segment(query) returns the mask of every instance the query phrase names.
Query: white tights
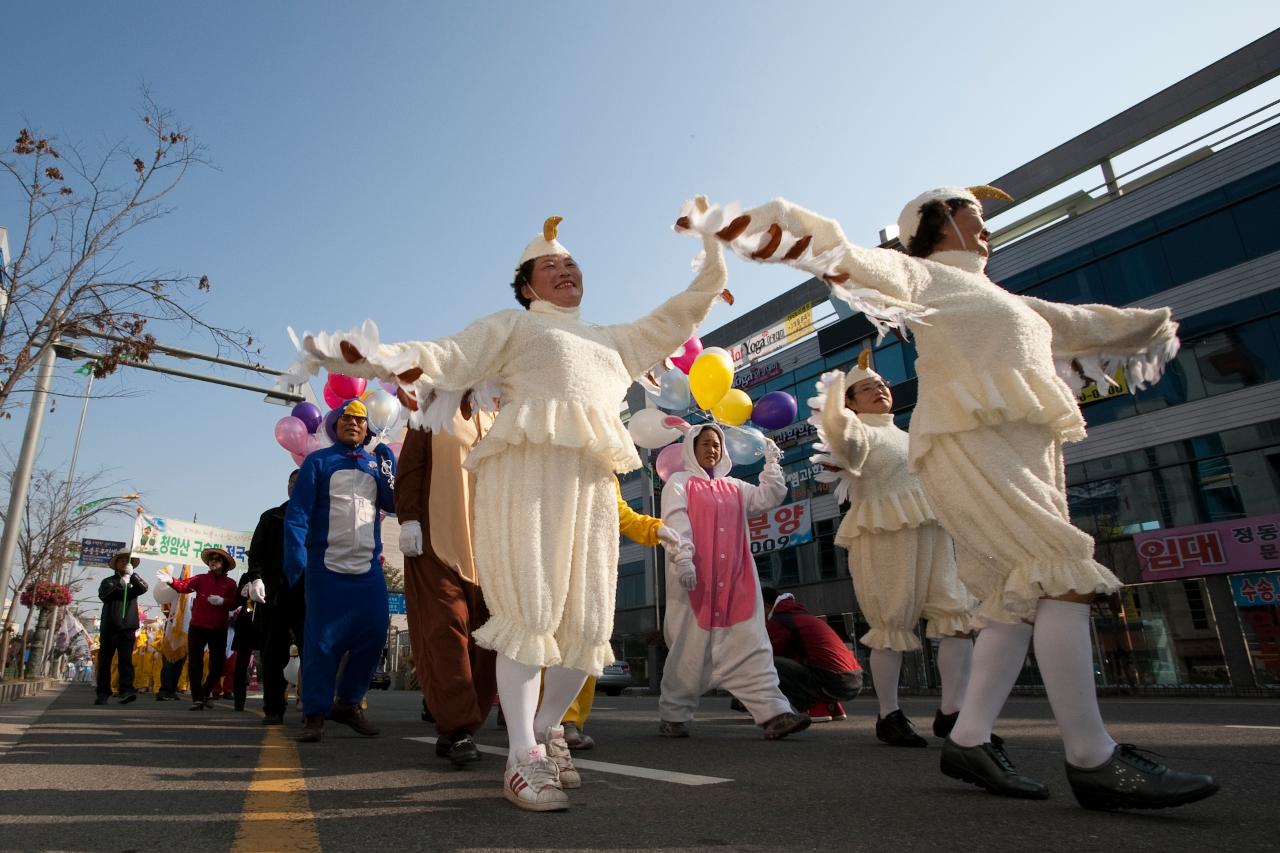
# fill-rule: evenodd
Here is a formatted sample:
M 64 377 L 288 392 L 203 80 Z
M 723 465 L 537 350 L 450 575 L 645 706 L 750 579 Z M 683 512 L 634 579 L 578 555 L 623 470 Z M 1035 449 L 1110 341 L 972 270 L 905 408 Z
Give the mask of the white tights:
M 496 661 L 496 679 L 502 707 L 506 721 L 509 745 L 508 767 L 512 766 L 534 749 L 539 741 L 538 735 L 550 727 L 557 727 L 585 682 L 588 673 L 558 666 L 546 667 L 542 703 L 538 702 L 541 668 L 521 663 L 499 654 Z

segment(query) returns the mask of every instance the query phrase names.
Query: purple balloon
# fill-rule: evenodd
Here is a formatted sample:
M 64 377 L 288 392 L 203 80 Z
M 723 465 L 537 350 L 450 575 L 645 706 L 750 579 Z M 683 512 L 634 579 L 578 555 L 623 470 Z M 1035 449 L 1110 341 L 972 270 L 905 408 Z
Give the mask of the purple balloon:
M 751 417 L 752 422 L 763 429 L 771 430 L 780 429 L 794 422 L 798 411 L 797 401 L 791 394 L 781 391 L 767 393 L 754 404 Z
M 298 418 L 306 427 L 309 434 L 314 434 L 322 422 L 323 417 L 319 408 L 313 403 L 304 401 L 294 406 L 291 413 L 293 417 Z

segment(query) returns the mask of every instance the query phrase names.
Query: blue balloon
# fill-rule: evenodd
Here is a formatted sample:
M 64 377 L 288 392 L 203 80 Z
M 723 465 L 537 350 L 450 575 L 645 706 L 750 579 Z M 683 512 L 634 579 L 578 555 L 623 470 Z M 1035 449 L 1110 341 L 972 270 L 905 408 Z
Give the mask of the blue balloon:
M 726 451 L 735 465 L 751 465 L 763 458 L 767 445 L 767 440 L 761 431 L 752 427 L 742 427 L 724 426 Z
M 754 404 L 751 417 L 752 422 L 763 429 L 772 430 L 780 429 L 793 423 L 797 416 L 798 406 L 796 399 L 791 394 L 781 391 L 774 391 L 763 396 Z
M 677 369 L 671 369 L 658 378 L 660 393 L 656 394 L 646 391 L 647 396 L 658 407 L 667 411 L 678 412 L 687 410 L 692 402 L 688 376 Z

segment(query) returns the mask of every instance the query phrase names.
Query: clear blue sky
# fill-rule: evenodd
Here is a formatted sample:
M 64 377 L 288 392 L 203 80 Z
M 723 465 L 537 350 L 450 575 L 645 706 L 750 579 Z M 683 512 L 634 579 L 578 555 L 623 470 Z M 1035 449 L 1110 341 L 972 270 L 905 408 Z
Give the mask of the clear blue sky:
M 292 359 L 285 326 L 331 330 L 374 316 L 387 339 L 442 337 L 487 313 L 514 305 L 508 285 L 514 260 L 548 214 L 564 215 L 561 237 L 586 272 L 585 317 L 605 323 L 634 318 L 686 284 L 696 243 L 669 231 L 681 201 L 695 193 L 753 204 L 781 194 L 840 219 L 853 238 L 869 243 L 907 199 L 931 185 L 989 181 L 1280 25 L 1275 2 L 1237 2 L 1213 11 L 1198 2 L 1130 4 L 1084 0 L 1052 9 L 1025 2 L 886 4 L 713 2 L 709 3 L 78 3 L 51 1 L 4 7 L 4 112 L 12 135 L 24 124 L 88 146 L 129 133 L 144 80 L 208 147 L 217 169 L 196 172 L 181 189 L 173 215 L 139 233 L 128 251 L 140 268 L 178 268 L 213 279 L 202 315 L 212 323 L 246 326 L 262 342 L 264 362 L 283 367 Z M 108 467 L 156 513 L 249 530 L 262 510 L 281 501 L 291 461 L 272 439 L 272 425 L 288 411 L 244 392 L 123 371 L 99 386 L 134 396 L 93 401 L 79 462 L 82 471 Z M 790 272 L 730 263 L 737 308 L 717 308 L 710 329 L 800 281 Z M 79 411 L 78 400 L 62 400 L 46 422 L 42 467 L 66 468 Z M 21 211 L 12 194 L 0 194 L 0 221 L 16 240 Z M 17 453 L 24 413 L 0 425 L 0 444 Z M 205 350 L 209 342 L 156 328 L 161 340 Z M 96 531 L 106 538 L 129 538 L 125 525 Z

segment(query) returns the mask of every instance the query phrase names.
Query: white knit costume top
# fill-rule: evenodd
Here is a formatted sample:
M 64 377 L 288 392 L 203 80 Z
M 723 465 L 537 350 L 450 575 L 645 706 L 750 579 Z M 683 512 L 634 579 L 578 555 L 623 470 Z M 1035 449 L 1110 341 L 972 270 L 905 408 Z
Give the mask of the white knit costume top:
M 837 545 L 850 549 L 854 539 L 863 534 L 917 527 L 927 523 L 937 523 L 919 478 L 908 469 L 908 434 L 895 425 L 892 414 L 853 413 L 843 405 L 845 387 L 844 374 L 833 372 L 823 377 L 824 403 L 811 419 L 817 428 L 824 455 L 815 456 L 815 461 L 836 465 L 855 479 L 856 487 L 850 490 L 851 507 L 842 520 L 835 539 Z
M 525 443 L 584 449 L 603 458 L 619 474 L 641 467 L 633 442 L 618 413 L 631 382 L 671 353 L 706 316 L 725 283 L 725 264 L 717 241 L 705 239 L 706 259 L 689 287 L 637 322 L 602 327 L 581 322 L 578 309 L 561 308 L 539 299 L 528 309 L 504 310 L 478 320 L 453 337 L 434 341 L 382 344 L 371 321 L 349 332 L 307 335 L 303 339 L 304 369 L 314 373 L 319 366 L 349 375 L 393 379 L 416 368 L 423 372 L 414 384 L 418 399 L 425 401 L 432 391 L 456 394 L 479 385 L 497 385 L 502 405 L 492 428 L 474 448 L 465 464 L 469 469 L 507 447 Z M 345 340 L 365 356 L 360 362 L 347 363 L 338 348 Z
M 1105 386 L 1116 369 L 1123 367 L 1130 388 L 1137 390 L 1158 379 L 1165 363 L 1178 352 L 1177 328 L 1167 308 L 1151 310 L 1098 305 L 1067 305 L 1009 293 L 985 276 L 986 259 L 974 252 L 945 251 L 921 260 L 895 250 L 862 248 L 849 243 L 838 223 L 781 199 L 744 212 L 752 217 L 749 227 L 730 244 L 734 251 L 750 260 L 762 247 L 777 244 L 768 262 L 784 262 L 833 282 L 833 294 L 865 314 L 883 333 L 890 328 L 909 329 L 917 344 L 918 401 L 911 422 L 910 468 L 928 453 L 933 436 L 1015 421 L 1045 424 L 1060 441 L 1081 441 L 1086 428 L 1072 390 L 1085 384 L 1076 371 Z M 705 211 L 687 208 L 691 232 L 713 233 L 739 212 L 711 206 Z

